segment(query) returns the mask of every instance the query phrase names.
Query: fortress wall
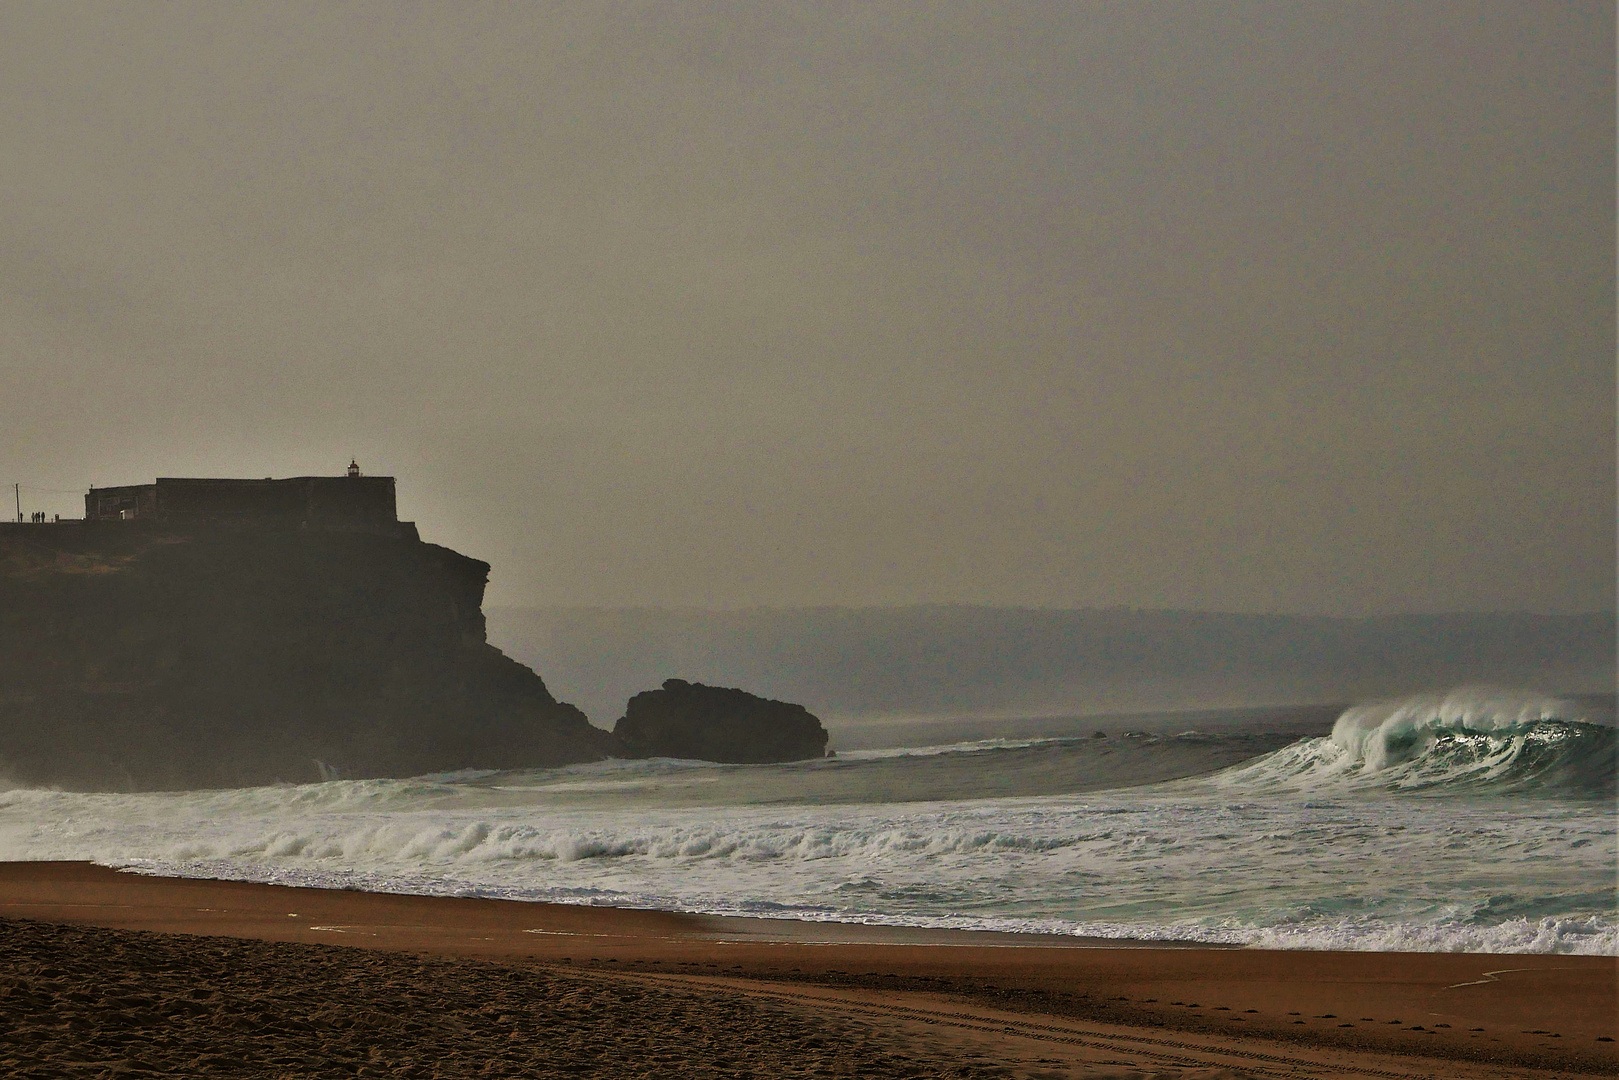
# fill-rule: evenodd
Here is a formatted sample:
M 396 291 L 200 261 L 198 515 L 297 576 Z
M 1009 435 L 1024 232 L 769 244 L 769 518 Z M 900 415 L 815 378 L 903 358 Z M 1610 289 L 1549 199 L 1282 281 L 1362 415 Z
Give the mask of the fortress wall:
M 180 524 L 241 522 L 289 526 L 305 525 L 339 528 L 374 528 L 397 523 L 395 483 L 393 477 L 354 477 L 345 476 L 272 479 L 159 478 L 152 484 L 91 489 L 86 496 L 86 519 L 119 520 L 122 516 Z
M 349 525 L 367 525 L 397 522 L 395 481 L 392 477 L 307 477 L 306 509 L 308 521 L 313 524 Z

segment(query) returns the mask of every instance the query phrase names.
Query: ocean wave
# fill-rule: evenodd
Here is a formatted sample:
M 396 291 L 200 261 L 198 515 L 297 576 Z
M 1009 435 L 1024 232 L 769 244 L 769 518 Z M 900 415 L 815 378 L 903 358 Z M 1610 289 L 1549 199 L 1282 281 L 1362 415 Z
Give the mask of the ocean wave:
M 871 761 L 913 757 L 934 757 L 944 755 L 981 753 L 991 751 L 1018 750 L 1057 745 L 1081 741 L 1075 737 L 1042 737 L 1038 738 L 993 738 L 942 744 L 840 751 L 837 759 L 843 761 Z
M 373 874 L 317 867 L 234 862 L 141 860 L 115 864 L 128 871 L 152 875 L 247 881 L 293 886 L 673 911 L 713 915 L 792 919 L 800 922 L 1053 935 L 1135 942 L 1187 943 L 1287 950 L 1480 953 L 1534 955 L 1619 955 L 1619 922 L 1610 914 L 1588 913 L 1492 921 L 1461 913 L 1441 919 L 1421 920 L 1368 916 L 1283 919 L 1268 922 L 1234 919 L 1131 921 L 1020 917 L 991 914 L 884 913 L 834 904 L 671 894 L 609 887 L 527 885 L 515 886 L 451 878 Z M 862 897 L 884 891 L 878 881 L 865 878 L 840 885 L 833 895 Z M 932 889 L 925 900 L 959 899 L 959 889 Z
M 1619 740 L 1613 727 L 1591 722 L 1569 701 L 1521 691 L 1466 689 L 1443 695 L 1424 695 L 1354 707 L 1342 713 L 1329 737 L 1305 739 L 1248 763 L 1227 769 L 1212 779 L 1216 784 L 1233 789 L 1307 792 L 1363 790 L 1492 793 L 1535 793 L 1586 799 L 1613 799 L 1619 786 Z
M 1613 888 L 1619 837 L 1611 803 L 1590 798 L 1614 790 L 1614 731 L 1549 698 L 1480 691 L 1349 709 L 1331 737 L 1299 740 L 1284 732 L 957 744 L 864 761 L 836 759 L 783 766 L 701 766 L 675 761 L 602 762 L 559 769 L 149 794 L 0 790 L 0 859 L 82 859 L 156 873 L 342 888 L 890 924 L 1292 948 L 1619 954 L 1619 908 Z M 1553 797 L 1494 799 L 1496 792 L 1543 792 Z M 820 801 L 784 801 L 794 784 Z M 666 800 L 669 789 L 693 792 L 690 804 Z M 1077 789 L 1081 773 L 1110 788 Z M 617 794 L 640 786 L 649 794 L 637 802 Z
M 838 807 L 719 807 L 635 812 L 562 810 L 536 805 L 466 808 L 435 803 L 408 810 L 351 802 L 314 803 L 297 790 L 279 791 L 298 808 L 222 804 L 220 792 L 167 796 L 44 795 L 0 807 L 0 859 L 84 859 L 156 873 L 341 888 L 868 922 L 1298 948 L 1615 952 L 1614 821 L 1607 811 L 1561 801 L 1518 806 L 1510 815 L 1471 799 L 1435 805 L 1415 821 L 1402 799 L 1269 797 L 1169 790 L 1162 786 L 1093 798 Z
M 164 862 L 269 861 L 450 871 L 458 867 L 532 863 L 573 863 L 630 859 L 687 864 L 705 862 L 759 863 L 840 860 L 864 866 L 898 858 L 925 859 L 946 856 L 1040 853 L 1113 838 L 1112 830 L 1101 828 L 1055 835 L 966 823 L 941 827 L 919 822 L 815 822 L 778 821 L 714 824 L 695 822 L 585 824 L 559 827 L 521 821 L 481 819 L 429 822 L 420 813 L 391 817 L 313 816 L 294 821 L 252 820 L 210 835 L 160 826 L 138 839 L 150 858 Z M 83 853 L 102 860 L 113 854 L 90 837 L 76 846 L 70 843 L 50 854 Z M 18 856 L 22 851 L 7 851 L 0 842 L 0 855 Z
M 1609 955 L 1619 954 L 1619 924 L 1598 915 L 1570 917 L 1520 918 L 1494 924 L 1353 920 L 1257 928 L 1244 934 L 1246 945 L 1259 948 L 1407 952 Z

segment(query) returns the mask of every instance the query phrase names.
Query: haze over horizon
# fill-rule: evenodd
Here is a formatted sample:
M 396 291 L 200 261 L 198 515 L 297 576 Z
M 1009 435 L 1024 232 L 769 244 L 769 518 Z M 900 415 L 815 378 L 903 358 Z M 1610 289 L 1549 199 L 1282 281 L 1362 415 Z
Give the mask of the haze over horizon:
M 1614 8 L 1610 5 L 1073 5 L 992 10 L 919 4 L 217 5 L 9 4 L 0 13 L 0 481 L 23 483 L 24 509 L 77 516 L 82 487 L 172 476 L 337 474 L 349 460 L 399 478 L 400 514 L 439 542 L 493 564 L 489 606 L 718 608 L 950 604 L 1364 615 L 1418 611 L 1611 612 L 1615 605 Z
M 714 611 L 698 610 L 529 609 L 492 607 L 486 612 L 489 641 L 543 675 L 552 694 L 582 709 L 599 727 L 610 728 L 630 697 L 671 677 L 748 690 L 804 705 L 829 723 L 899 717 L 999 719 L 1323 704 L 1432 697 L 1462 688 L 1467 701 L 1511 701 L 1516 687 L 1542 702 L 1561 695 L 1608 694 L 1608 715 L 1615 681 L 1615 627 L 1612 613 L 1541 616 L 1518 614 L 1397 616 L 1353 620 L 1186 612 L 1078 611 L 952 607 Z

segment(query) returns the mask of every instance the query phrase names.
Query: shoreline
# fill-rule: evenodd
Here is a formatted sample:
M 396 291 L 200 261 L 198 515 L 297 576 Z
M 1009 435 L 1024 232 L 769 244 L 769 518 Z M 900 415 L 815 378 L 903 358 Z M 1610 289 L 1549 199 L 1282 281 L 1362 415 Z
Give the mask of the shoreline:
M 1251 948 L 1247 945 L 1190 939 L 1110 937 L 1049 932 L 922 926 L 761 914 L 744 915 L 610 904 L 576 904 L 551 900 L 531 900 L 506 897 L 476 897 L 366 889 L 348 886 L 312 885 L 168 874 L 138 864 L 108 866 L 83 860 L 56 864 L 96 866 L 116 873 L 178 881 L 201 881 L 327 892 L 453 900 L 485 900 L 547 908 L 653 913 L 697 920 L 705 934 L 717 940 L 764 941 L 803 944 L 921 945 L 942 947 L 1023 948 L 1206 949 L 1230 950 Z M 0 873 L 7 866 L 27 866 L 31 863 L 0 863 Z
M 483 899 L 547 907 L 661 913 L 711 921 L 713 934 L 743 939 L 808 943 L 971 945 L 986 947 L 1070 947 L 1075 948 L 1252 950 L 1282 953 L 1326 952 L 1354 954 L 1517 956 L 1581 956 L 1619 960 L 1619 952 L 1568 952 L 1532 953 L 1510 950 L 1451 949 L 1364 949 L 1352 947 L 1279 946 L 1235 940 L 1210 940 L 1194 937 L 1140 937 L 1074 933 L 1057 930 L 1016 930 L 975 926 L 931 926 L 892 922 L 865 922 L 841 918 L 809 918 L 795 914 L 717 912 L 674 907 L 645 907 L 613 903 L 598 904 L 509 896 L 488 896 L 449 892 L 397 892 L 370 882 L 308 884 L 289 874 L 292 880 L 265 881 L 251 876 L 218 877 L 171 872 L 178 864 L 143 861 L 111 865 L 82 860 L 57 860 L 64 865 L 83 864 L 143 877 L 252 884 L 328 892 L 359 892 L 382 896 L 407 896 L 443 899 Z
M 939 1002 L 1011 1016 L 1040 1016 L 1053 1023 L 1164 1033 L 1293 1055 L 1444 1059 L 1448 1076 L 1504 1067 L 1619 1074 L 1619 1004 L 1619 961 L 1612 957 L 1429 953 L 1338 953 L 1074 939 L 1056 935 L 1006 935 L 991 931 L 931 930 L 483 899 L 386 894 L 127 873 L 85 863 L 0 863 L 0 919 L 206 938 L 327 946 L 572 972 L 577 977 L 650 980 L 719 986 L 760 999 L 832 997 L 845 1009 L 895 1009 L 895 1002 Z

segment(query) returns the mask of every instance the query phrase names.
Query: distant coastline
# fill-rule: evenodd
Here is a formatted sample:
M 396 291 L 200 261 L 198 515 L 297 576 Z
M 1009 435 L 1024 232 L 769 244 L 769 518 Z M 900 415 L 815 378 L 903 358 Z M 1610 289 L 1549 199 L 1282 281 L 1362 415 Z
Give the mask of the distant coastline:
M 830 725 L 883 717 L 1034 717 L 1345 703 L 1478 684 L 1534 688 L 1551 694 L 1612 694 L 1615 686 L 1615 615 L 1611 612 L 1565 614 L 1493 613 L 1408 614 L 1356 618 L 1115 609 L 1076 609 L 921 605 L 885 608 L 762 608 L 728 611 L 675 608 L 491 607 L 485 612 L 490 642 L 544 674 L 553 691 L 603 723 L 630 694 L 675 675 L 803 703 Z

